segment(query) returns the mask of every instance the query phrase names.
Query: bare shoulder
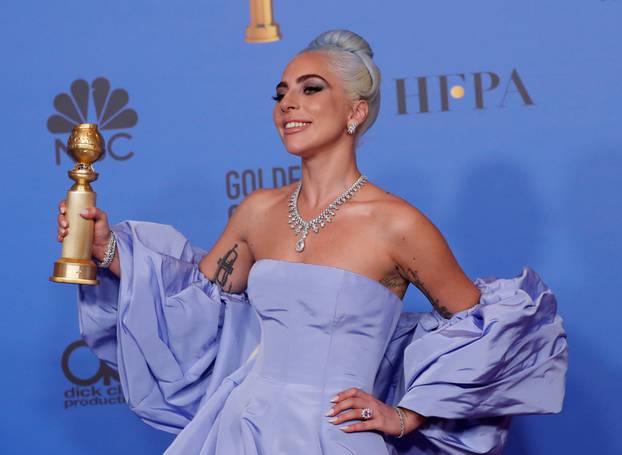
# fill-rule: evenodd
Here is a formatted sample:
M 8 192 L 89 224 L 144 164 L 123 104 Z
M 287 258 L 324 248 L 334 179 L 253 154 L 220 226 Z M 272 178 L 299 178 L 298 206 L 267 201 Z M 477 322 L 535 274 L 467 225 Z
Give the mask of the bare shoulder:
M 249 210 L 258 211 L 262 211 L 279 202 L 285 193 L 282 188 L 260 188 L 254 191 L 244 198 L 240 206 L 246 206 Z
M 240 292 L 246 288 L 249 271 L 255 259 L 254 241 L 254 230 L 261 225 L 264 218 L 274 205 L 278 203 L 280 190 L 260 189 L 247 195 L 231 215 L 224 230 L 211 249 L 201 260 L 199 264 L 200 271 L 213 282 L 229 292 Z
M 254 191 L 247 196 L 240 205 L 240 208 L 244 207 L 248 211 L 252 213 L 259 213 L 269 209 L 285 201 L 290 193 L 291 194 L 292 189 L 295 184 L 291 184 L 277 188 L 261 188 Z
M 240 211 L 243 215 L 252 215 L 256 213 L 259 213 L 272 205 L 279 194 L 279 189 L 271 189 L 259 188 L 248 194 L 242 201 L 236 210 L 236 212 Z
M 245 231 L 250 221 L 256 221 L 262 217 L 272 212 L 273 208 L 282 203 L 287 196 L 286 187 L 279 188 L 263 188 L 257 189 L 247 195 L 234 211 L 230 221 L 241 231 Z
M 430 219 L 418 208 L 403 198 L 379 187 L 373 184 L 369 193 L 368 199 L 375 218 L 382 221 L 383 227 L 383 232 L 387 235 L 387 240 L 392 241 L 403 240 L 405 236 L 412 236 L 416 233 L 418 237 L 423 240 L 427 237 L 440 235 L 440 232 Z

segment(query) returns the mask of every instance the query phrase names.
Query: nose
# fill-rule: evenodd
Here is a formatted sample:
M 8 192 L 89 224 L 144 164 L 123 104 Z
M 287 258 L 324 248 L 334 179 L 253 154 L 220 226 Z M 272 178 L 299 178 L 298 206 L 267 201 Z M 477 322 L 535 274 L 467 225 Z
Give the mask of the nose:
M 297 101 L 291 92 L 292 91 L 288 91 L 283 97 L 281 100 L 280 107 L 281 111 L 284 113 L 289 110 L 298 108 L 298 103 Z

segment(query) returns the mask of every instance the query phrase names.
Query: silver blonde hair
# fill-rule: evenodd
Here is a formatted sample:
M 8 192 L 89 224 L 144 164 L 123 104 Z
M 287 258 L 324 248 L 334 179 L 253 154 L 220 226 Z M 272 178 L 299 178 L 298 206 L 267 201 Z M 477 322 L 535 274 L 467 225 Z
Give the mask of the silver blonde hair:
M 348 97 L 354 101 L 360 99 L 367 100 L 369 107 L 366 120 L 358 126 L 355 134 L 357 139 L 371 127 L 377 118 L 380 107 L 380 90 L 381 74 L 379 69 L 373 61 L 373 52 L 368 42 L 359 35 L 349 30 L 338 29 L 324 32 L 319 35 L 302 50 L 298 54 L 310 51 L 322 51 L 328 53 L 331 67 L 343 82 Z

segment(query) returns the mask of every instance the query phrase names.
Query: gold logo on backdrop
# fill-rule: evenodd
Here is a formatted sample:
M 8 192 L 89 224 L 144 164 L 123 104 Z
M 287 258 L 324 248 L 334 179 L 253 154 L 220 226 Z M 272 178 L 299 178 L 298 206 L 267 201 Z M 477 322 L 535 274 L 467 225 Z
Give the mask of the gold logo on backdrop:
M 245 41 L 251 43 L 262 43 L 275 41 L 281 38 L 278 24 L 274 22 L 273 15 L 272 0 L 250 0 L 250 9 L 251 23 L 246 29 Z
M 459 99 L 463 97 L 465 93 L 464 87 L 460 85 L 455 85 L 451 87 L 450 92 L 451 96 L 456 99 Z

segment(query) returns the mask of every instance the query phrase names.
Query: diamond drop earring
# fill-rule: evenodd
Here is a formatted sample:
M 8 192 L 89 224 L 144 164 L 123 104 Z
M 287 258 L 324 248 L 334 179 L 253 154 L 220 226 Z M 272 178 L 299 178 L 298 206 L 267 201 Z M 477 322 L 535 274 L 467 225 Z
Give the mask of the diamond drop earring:
M 352 135 L 353 135 L 356 129 L 357 125 L 357 123 L 349 123 L 347 127 L 347 134 Z

